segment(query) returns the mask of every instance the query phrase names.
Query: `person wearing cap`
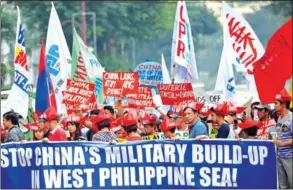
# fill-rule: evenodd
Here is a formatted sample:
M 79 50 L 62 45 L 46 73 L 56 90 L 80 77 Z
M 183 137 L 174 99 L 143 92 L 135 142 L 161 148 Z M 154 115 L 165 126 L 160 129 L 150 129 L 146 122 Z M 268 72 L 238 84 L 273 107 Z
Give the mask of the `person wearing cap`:
M 92 118 L 93 125 L 96 125 L 98 129 L 98 132 L 93 135 L 92 141 L 96 141 L 105 142 L 114 143 L 118 142 L 117 137 L 114 132 L 110 131 L 111 123 L 110 117 L 111 117 L 103 108 L 98 115 Z
M 187 131 L 188 133 L 189 128 L 188 130 L 188 126 L 189 125 L 185 124 L 184 116 L 184 112 L 182 108 L 181 107 L 177 107 L 175 110 L 175 114 L 174 112 L 171 116 L 170 114 L 170 118 L 174 120 L 176 124 L 177 128 L 176 126 L 176 131 Z
M 250 117 L 247 117 L 244 122 L 236 124 L 241 128 L 241 133 L 240 131 L 241 136 L 240 137 L 244 139 L 261 139 L 257 136 L 257 132 L 258 130 L 261 126 L 261 122 L 252 120 Z
M 258 130 L 257 136 L 258 136 L 262 139 L 269 139 L 269 130 L 275 127 L 276 125 L 276 124 L 275 120 L 270 118 L 269 114 L 270 112 L 270 106 L 265 104 L 260 104 L 255 107 L 258 111 L 257 113 L 259 120 L 262 124 L 262 125 Z
M 284 88 L 281 92 L 276 95 L 275 100 L 275 108 L 277 112 L 281 112 L 277 122 L 277 127 L 279 131 L 278 136 L 278 140 L 274 140 L 274 142 L 278 148 L 277 149 L 278 155 L 277 159 L 278 165 L 278 173 L 279 185 L 281 189 L 293 189 L 293 180 L 292 170 L 293 166 L 292 162 L 293 156 L 293 144 L 292 139 L 293 135 L 292 118 L 292 114 L 289 110 L 291 99 L 291 97 Z
M 185 121 L 186 123 L 189 127 L 189 138 L 196 138 L 197 136 L 204 135 L 208 135 L 208 132 L 206 127 L 198 116 L 198 112 L 200 111 L 203 106 L 203 104 L 196 104 L 190 103 L 182 110 L 184 111 Z
M 67 139 L 69 140 L 67 141 L 75 141 L 82 140 L 86 140 L 86 138 L 82 136 L 82 133 L 80 127 L 80 117 L 76 116 L 68 116 L 65 120 L 65 127 L 67 128 L 70 135 Z
M 49 134 L 48 138 L 44 138 L 43 140 L 44 142 L 53 141 L 67 141 L 67 136 L 64 130 L 61 126 L 60 124 L 61 120 L 61 118 L 54 108 L 53 107 L 49 107 L 47 111 L 45 112 L 46 116 L 45 118 L 49 123 Z
M 219 126 L 217 133 L 216 138 L 235 138 L 235 135 L 233 130 L 228 123 L 224 120 L 225 116 L 227 116 L 229 112 L 229 108 L 227 102 L 225 102 L 225 103 L 217 105 L 214 109 L 214 107 L 210 108 L 211 112 L 211 118 L 213 123 L 217 123 Z
M 173 140 L 179 140 L 179 137 L 177 137 L 175 132 L 176 130 L 176 124 L 173 120 L 168 118 L 167 116 L 162 122 L 160 125 L 160 128 L 161 130 L 164 134 L 165 138 Z
M 159 137 L 157 133 L 156 122 L 157 119 L 155 115 L 151 115 L 147 113 L 145 113 L 144 117 L 141 118 L 140 121 L 143 126 L 145 133 L 145 135 L 141 135 L 144 140 L 148 140 L 159 139 Z
M 130 113 L 128 112 L 127 114 L 123 116 L 122 123 L 122 125 L 127 133 L 127 137 L 126 140 L 129 141 L 136 141 L 143 140 L 141 136 L 139 135 L 138 130 L 137 121 L 135 117 Z
M 81 123 L 86 127 L 81 130 L 83 134 L 85 134 L 86 137 L 88 141 L 91 141 L 93 136 L 97 131 L 98 133 L 98 129 L 96 125 L 93 125 L 92 121 L 91 120 L 92 118 L 97 116 L 98 114 L 99 116 L 100 111 L 99 109 L 95 109 L 90 111 L 86 114 L 86 120 Z
M 20 142 L 25 140 L 25 138 L 24 134 L 20 129 L 18 125 L 18 117 L 16 113 L 12 111 L 10 111 L 3 114 L 3 125 L 8 131 L 4 140 L 4 143 L 13 142 Z
M 115 133 L 115 134 L 117 137 L 118 142 L 127 142 L 126 138 L 127 136 L 127 134 L 125 130 L 121 125 L 122 125 L 122 118 L 120 118 L 122 117 L 118 118 L 115 120 L 111 122 L 111 126 L 110 130 Z

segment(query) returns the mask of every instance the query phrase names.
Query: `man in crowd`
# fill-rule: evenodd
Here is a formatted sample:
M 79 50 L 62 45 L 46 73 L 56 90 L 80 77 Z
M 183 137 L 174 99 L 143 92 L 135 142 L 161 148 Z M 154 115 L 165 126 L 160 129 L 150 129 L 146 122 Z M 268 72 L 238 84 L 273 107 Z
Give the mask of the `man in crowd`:
M 104 110 L 101 110 L 99 114 L 96 116 L 92 118 L 92 121 L 93 125 L 96 125 L 98 129 L 98 132 L 93 135 L 92 141 L 98 141 L 105 142 L 114 143 L 118 142 L 117 137 L 114 132 L 110 131 L 111 123 L 110 119 L 111 115 Z
M 217 133 L 216 138 L 235 138 L 234 132 L 231 127 L 230 127 L 228 123 L 225 122 L 224 117 L 228 115 L 229 109 L 227 103 L 228 102 L 224 102 L 226 103 L 220 104 L 214 108 L 213 106 L 211 109 L 211 118 L 213 123 L 217 123 L 219 126 Z
M 4 126 L 8 131 L 4 140 L 4 143 L 13 142 L 19 142 L 25 140 L 25 137 L 23 133 L 20 129 L 18 125 L 18 116 L 15 112 L 11 111 L 7 112 L 3 115 L 3 124 Z
M 261 122 L 255 121 L 253 120 L 249 117 L 247 117 L 244 122 L 238 124 L 238 126 L 242 129 L 241 134 L 242 135 L 241 138 L 248 139 L 259 139 L 259 136 L 258 138 L 257 133 L 262 124 Z
M 183 112 L 184 110 L 185 121 L 187 125 L 188 123 L 189 129 L 189 137 L 191 138 L 195 138 L 198 136 L 204 135 L 208 135 L 207 127 L 204 125 L 198 115 L 198 113 L 203 106 L 203 104 L 199 106 L 199 104 L 197 107 L 195 103 L 190 103 L 184 108 Z
M 257 111 L 258 110 L 257 114 L 260 122 L 261 122 L 262 125 L 261 126 L 258 130 L 257 136 L 258 136 L 262 139 L 268 139 L 269 137 L 268 129 L 275 127 L 276 124 L 274 119 L 271 119 L 269 115 L 270 111 L 270 105 L 260 104 L 256 106 Z
M 140 119 L 141 122 L 143 126 L 145 133 L 145 134 L 142 138 L 145 140 L 149 140 L 158 139 L 159 137 L 157 133 L 156 122 L 157 119 L 155 115 L 151 115 L 147 113 L 145 113 L 144 117 Z
M 49 134 L 48 138 L 44 138 L 43 140 L 44 142 L 51 141 L 67 141 L 67 136 L 63 128 L 61 127 L 60 122 L 61 122 L 61 118 L 54 108 L 52 107 L 51 107 L 44 113 L 46 114 L 45 118 L 49 123 Z
M 278 156 L 277 160 L 278 166 L 278 173 L 279 185 L 281 189 L 293 189 L 293 180 L 292 170 L 293 166 L 292 162 L 293 156 L 293 144 L 292 139 L 293 135 L 292 118 L 292 112 L 289 111 L 290 101 L 291 103 L 291 97 L 285 89 L 276 95 L 275 102 L 275 108 L 277 112 L 280 112 L 280 117 L 278 118 L 277 125 L 279 132 L 278 140 L 274 141 L 278 148 L 277 147 Z
M 175 132 L 176 128 L 176 123 L 171 119 L 167 117 L 163 120 L 163 121 L 160 126 L 161 130 L 164 134 L 165 138 L 173 140 L 177 140 L 180 138 L 178 137 L 177 137 Z
M 128 113 L 124 115 L 122 121 L 122 125 L 125 129 L 125 132 L 126 130 L 128 136 L 127 136 L 126 140 L 129 141 L 137 141 L 142 140 L 142 139 L 138 132 L 137 120 L 136 119 L 132 114 L 133 113 L 128 112 Z

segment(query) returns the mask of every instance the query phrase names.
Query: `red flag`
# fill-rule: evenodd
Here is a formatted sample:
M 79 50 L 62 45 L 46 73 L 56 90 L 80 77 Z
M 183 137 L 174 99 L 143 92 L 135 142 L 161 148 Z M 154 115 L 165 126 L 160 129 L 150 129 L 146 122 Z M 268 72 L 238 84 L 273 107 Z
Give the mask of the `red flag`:
M 265 54 L 257 61 L 255 63 L 254 68 L 254 72 L 255 80 L 260 100 L 264 104 L 274 103 L 275 98 L 276 94 L 281 91 L 284 87 L 287 80 L 291 78 L 292 74 L 292 18 L 275 32 L 268 42 Z

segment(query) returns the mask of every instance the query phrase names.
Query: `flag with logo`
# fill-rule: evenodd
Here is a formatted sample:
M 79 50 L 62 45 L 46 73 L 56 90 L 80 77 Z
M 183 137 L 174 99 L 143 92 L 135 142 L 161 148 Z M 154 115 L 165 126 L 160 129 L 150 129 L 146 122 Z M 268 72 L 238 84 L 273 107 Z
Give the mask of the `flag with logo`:
M 15 48 L 14 65 L 15 72 L 14 81 L 7 100 L 7 107 L 10 111 L 12 109 L 16 112 L 20 114 L 25 118 L 27 117 L 28 113 L 28 109 L 29 97 L 30 89 L 29 78 L 28 80 L 29 75 L 27 57 L 25 46 L 24 31 L 23 24 L 22 26 L 19 7 L 17 7 L 17 24 Z
M 57 106 L 56 103 L 55 93 L 54 93 L 52 81 L 51 81 L 49 72 L 48 67 L 45 63 L 46 61 L 45 50 L 45 46 L 43 42 L 44 41 L 41 41 L 40 54 L 39 63 L 38 76 L 36 90 L 35 110 L 38 114 L 39 115 L 40 115 L 44 114 L 49 107 L 54 107 L 55 111 Z
M 163 82 L 165 84 L 170 84 L 171 82 L 170 76 L 167 68 L 163 54 L 161 54 L 161 64 L 162 68 Z
M 189 19 L 188 15 L 185 1 L 177 1 L 177 8 L 175 18 L 173 33 L 172 47 L 171 54 L 171 66 L 172 82 L 180 83 L 189 82 L 194 79 L 198 79 L 198 75 L 197 66 L 195 58 L 194 47 Z
M 82 74 L 88 82 L 96 84 L 95 85 L 95 93 L 98 104 L 103 104 L 104 98 L 102 84 L 102 75 L 105 70 L 100 63 L 95 55 L 91 52 L 89 50 L 75 30 L 74 34 L 76 38 L 77 43 L 78 43 L 79 51 L 79 55 L 80 55 L 79 59 L 83 59 L 82 60 L 84 66 L 84 68 L 80 62 L 79 64 L 80 66 L 76 69 L 82 70 L 83 74 Z M 86 76 L 84 72 L 84 71 L 86 71 Z
M 49 21 L 46 43 L 46 66 L 47 66 L 56 96 L 57 110 L 59 114 L 66 114 L 66 108 L 64 104 L 62 104 L 62 91 L 65 90 L 66 85 L 66 81 L 70 76 L 70 71 L 71 57 L 66 41 L 61 25 L 58 15 L 54 6 L 53 1 Z
M 232 48 L 232 52 L 229 52 L 233 58 L 233 62 L 231 62 L 235 65 L 237 72 L 243 72 L 245 78 L 248 85 L 249 92 L 255 93 L 256 91 L 255 81 L 253 73 L 254 62 L 260 58 L 264 53 L 264 49 L 261 43 L 256 35 L 254 31 L 249 24 L 242 15 L 234 11 L 228 4 L 223 1 L 222 3 L 223 29 L 227 35 L 226 42 L 228 48 Z

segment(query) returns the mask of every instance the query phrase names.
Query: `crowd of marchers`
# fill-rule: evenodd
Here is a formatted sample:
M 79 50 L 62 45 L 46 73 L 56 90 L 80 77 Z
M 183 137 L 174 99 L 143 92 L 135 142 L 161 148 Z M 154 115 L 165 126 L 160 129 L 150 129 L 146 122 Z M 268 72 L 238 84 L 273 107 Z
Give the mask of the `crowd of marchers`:
M 106 105 L 99 109 L 91 110 L 84 114 L 79 107 L 76 107 L 74 114 L 67 116 L 62 116 L 57 113 L 55 109 L 51 107 L 41 116 L 35 119 L 35 123 L 30 124 L 20 115 L 12 111 L 3 114 L 2 118 L 3 120 L 1 131 L 1 143 L 16 142 L 39 141 L 46 143 L 53 141 L 86 141 L 107 142 L 111 144 L 145 140 L 162 139 L 180 140 L 184 135 L 177 134 L 187 134 L 188 138 L 200 141 L 203 139 L 245 139 L 272 140 L 277 148 L 277 159 L 279 187 L 293 189 L 292 181 L 293 177 L 292 172 L 293 145 L 292 140 L 293 135 L 292 122 L 292 111 L 290 108 L 291 97 L 285 89 L 277 94 L 275 99 L 274 108 L 269 105 L 265 105 L 258 102 L 253 102 L 250 106 L 250 113 L 245 113 L 246 107 L 238 107 L 229 102 L 225 102 L 212 107 L 208 109 L 203 108 L 205 104 L 199 103 L 193 103 L 174 105 L 166 114 L 157 107 L 156 109 L 161 115 L 157 115 L 136 109 L 134 113 L 132 110 L 121 105 L 121 100 L 117 100 L 114 106 Z

